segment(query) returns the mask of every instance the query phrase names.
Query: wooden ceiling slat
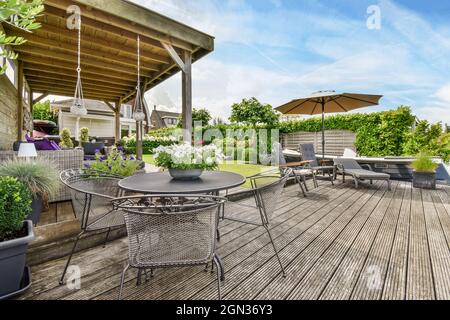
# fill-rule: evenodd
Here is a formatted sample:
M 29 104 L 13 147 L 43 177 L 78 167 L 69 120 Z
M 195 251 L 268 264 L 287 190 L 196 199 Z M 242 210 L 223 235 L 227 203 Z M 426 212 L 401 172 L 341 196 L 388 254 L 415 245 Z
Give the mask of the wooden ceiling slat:
M 68 85 L 55 83 L 50 84 L 37 81 L 31 81 L 32 80 L 28 81 L 29 86 L 31 87 L 35 87 L 33 86 L 45 88 L 46 87 L 50 87 L 54 89 L 66 89 L 71 92 L 75 93 L 75 85 L 71 86 L 72 85 Z M 123 95 L 123 91 L 118 91 L 112 90 L 108 91 L 92 88 L 88 86 L 83 85 L 83 91 L 108 95 L 120 96 Z
M 88 6 L 82 5 L 79 0 L 75 2 L 81 9 L 83 17 L 87 17 L 98 22 L 103 23 L 106 30 L 109 26 L 113 26 L 142 36 L 154 40 L 167 42 L 181 49 L 191 51 L 195 50 L 195 46 L 187 42 L 170 36 L 161 32 L 147 28 L 120 17 L 121 14 L 126 14 L 126 12 L 117 12 L 117 16 L 98 10 Z M 61 10 L 65 10 L 75 3 L 71 0 L 45 0 L 45 5 L 51 7 L 57 8 Z M 99 27 L 100 31 L 102 29 L 100 25 Z M 166 23 L 171 20 L 167 19 Z M 100 6 L 100 3 L 96 4 Z M 106 4 L 108 5 L 109 0 Z
M 33 70 L 41 70 L 45 71 L 50 70 L 57 70 L 53 73 L 62 74 L 66 74 L 70 73 L 77 74 L 75 69 L 76 65 L 57 60 L 41 58 L 31 55 L 21 53 L 19 59 L 27 63 L 24 65 L 30 68 L 33 67 Z M 99 68 L 96 68 L 89 66 L 82 65 L 81 76 L 89 75 L 92 80 L 98 79 L 99 81 L 106 80 L 112 83 L 122 83 L 127 84 L 136 83 L 136 76 Z
M 124 44 L 131 39 L 118 38 L 117 35 L 112 39 L 108 39 L 104 36 L 91 36 L 83 33 L 82 38 L 82 45 L 92 44 L 93 47 L 99 47 L 109 49 L 107 50 L 114 49 L 136 60 L 136 48 L 137 44 L 134 38 L 132 44 L 126 45 Z M 73 40 L 76 44 L 78 37 L 75 32 L 65 29 L 65 30 L 53 25 L 46 23 L 42 23 L 42 28 L 35 31 L 36 36 L 46 32 L 55 36 L 68 40 Z M 144 49 L 142 44 L 141 46 L 141 54 L 143 61 L 163 63 L 167 63 L 171 62 L 166 53 L 162 54 L 156 54 L 149 50 Z M 122 40 L 122 43 L 117 42 L 117 40 Z M 86 31 L 88 28 L 84 28 Z
M 54 74 L 46 74 L 42 72 L 31 71 L 27 71 L 26 74 L 27 79 L 44 80 L 56 80 L 59 82 L 68 83 L 72 84 L 76 83 L 76 76 L 70 77 L 62 76 L 58 77 Z M 89 80 L 85 79 L 82 79 L 83 83 L 100 88 L 108 89 L 115 88 L 125 90 L 127 91 L 131 89 L 132 86 L 126 86 L 119 84 L 110 84 L 102 82 Z
M 59 60 L 63 62 L 74 62 L 73 68 L 75 71 L 77 58 L 69 54 L 57 52 L 52 48 L 42 48 L 31 45 L 27 43 L 14 49 L 20 53 L 24 53 L 35 56 L 38 56 L 49 59 Z M 91 67 L 95 67 L 108 70 L 115 72 L 125 73 L 132 76 L 136 76 L 136 69 L 128 67 L 121 66 L 88 58 L 82 58 L 81 63 L 83 69 L 88 69 Z
M 34 77 L 27 77 L 27 82 L 30 84 L 55 85 L 56 87 L 61 86 L 62 86 L 73 89 L 75 92 L 76 82 L 64 82 L 57 80 L 46 79 Z M 83 82 L 83 88 L 88 90 L 91 89 L 99 92 L 112 93 L 116 93 L 121 95 L 125 93 L 127 89 L 113 88 L 115 87 L 107 88 L 102 88 L 87 82 Z
M 121 97 L 118 95 L 93 92 L 86 90 L 84 93 L 84 97 L 87 99 L 99 100 L 116 101 Z M 75 93 L 70 90 L 66 89 L 54 88 L 51 92 L 52 95 L 60 95 L 62 96 L 73 97 Z M 35 85 L 36 86 L 30 86 L 33 91 L 33 92 L 38 93 L 48 92 L 46 87 L 39 86 Z

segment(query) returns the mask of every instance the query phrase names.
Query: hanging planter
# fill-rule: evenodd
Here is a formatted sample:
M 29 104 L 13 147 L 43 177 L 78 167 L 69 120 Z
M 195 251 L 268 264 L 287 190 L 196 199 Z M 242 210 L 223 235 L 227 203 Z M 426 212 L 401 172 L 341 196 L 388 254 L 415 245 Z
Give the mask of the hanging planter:
M 85 104 L 83 93 L 81 77 L 81 18 L 79 15 L 78 20 L 78 55 L 77 59 L 78 65 L 76 70 L 77 72 L 77 80 L 75 92 L 74 97 L 74 102 L 70 109 L 71 113 L 79 117 L 86 116 L 88 113 Z
M 145 120 L 146 116 L 144 112 L 143 113 L 142 99 L 142 95 L 140 85 L 140 37 L 138 34 L 137 39 L 137 60 L 138 58 L 137 65 L 137 76 L 136 97 L 135 99 L 133 119 L 138 122 L 142 122 Z

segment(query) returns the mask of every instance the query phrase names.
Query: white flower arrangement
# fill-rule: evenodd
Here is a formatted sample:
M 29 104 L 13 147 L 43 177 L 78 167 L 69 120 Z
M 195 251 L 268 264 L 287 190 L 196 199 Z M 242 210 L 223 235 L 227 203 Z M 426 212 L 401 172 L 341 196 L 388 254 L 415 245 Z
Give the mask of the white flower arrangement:
M 167 146 L 161 146 L 155 149 L 154 159 L 157 166 L 168 169 L 174 169 L 185 170 L 196 169 L 213 170 L 217 169 L 218 165 L 223 162 L 224 158 L 222 150 L 213 144 L 201 147 L 195 147 L 185 142 L 184 144 Z

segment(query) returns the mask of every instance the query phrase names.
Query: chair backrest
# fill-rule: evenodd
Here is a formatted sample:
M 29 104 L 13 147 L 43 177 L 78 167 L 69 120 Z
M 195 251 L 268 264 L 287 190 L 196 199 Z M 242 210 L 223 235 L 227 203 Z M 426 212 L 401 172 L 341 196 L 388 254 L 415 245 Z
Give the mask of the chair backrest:
M 313 161 L 309 164 L 314 167 L 318 166 L 318 163 L 315 151 L 314 146 L 313 144 L 300 144 L 299 149 L 300 152 L 302 156 L 302 160 L 307 161 Z
M 124 214 L 129 240 L 129 253 L 130 265 L 137 267 L 150 267 L 200 264 L 210 262 L 213 257 L 215 249 L 219 207 L 225 202 L 224 198 L 202 195 L 154 195 L 150 196 L 136 196 L 113 200 L 113 204 Z
M 334 160 L 334 164 L 338 166 L 338 167 L 342 167 L 344 170 L 361 169 L 363 169 L 355 159 L 347 158 L 337 158 L 335 159 Z
M 255 196 L 256 204 L 260 210 L 262 217 L 268 225 L 280 201 L 282 192 L 285 186 L 287 181 L 290 177 L 290 172 L 285 172 L 281 177 L 276 175 L 270 176 L 265 176 L 257 177 L 252 179 L 252 185 Z M 292 169 L 285 169 L 288 171 L 292 171 Z
M 99 218 L 112 211 L 111 200 L 122 196 L 122 191 L 118 185 L 120 179 L 116 176 L 105 173 L 93 172 L 87 173 L 81 169 L 71 169 L 61 172 L 60 177 L 61 181 L 70 189 L 74 211 L 77 218 L 81 220 L 81 225 L 82 229 L 86 228 L 90 222 L 94 221 Z

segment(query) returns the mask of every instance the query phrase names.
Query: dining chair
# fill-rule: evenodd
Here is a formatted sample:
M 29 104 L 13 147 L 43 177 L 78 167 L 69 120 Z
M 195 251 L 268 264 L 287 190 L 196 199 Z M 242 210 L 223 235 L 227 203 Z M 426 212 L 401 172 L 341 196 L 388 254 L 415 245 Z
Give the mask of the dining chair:
M 262 175 L 251 178 L 252 192 L 254 200 L 254 205 L 249 205 L 231 201 L 227 201 L 223 206 L 222 219 L 263 227 L 269 237 L 270 242 L 275 252 L 275 255 L 281 268 L 283 277 L 286 277 L 286 272 L 279 256 L 279 251 L 272 235 L 271 230 L 271 222 L 275 211 L 280 201 L 282 193 L 286 183 L 291 176 L 292 169 L 287 168 L 284 176 L 276 175 Z M 247 211 L 245 212 L 249 219 L 244 219 L 238 216 L 243 210 Z M 243 190 L 242 193 L 247 193 L 248 191 Z M 233 195 L 235 196 L 239 193 L 235 193 Z
M 217 267 L 218 296 L 221 300 L 221 282 L 225 278 L 223 265 L 216 251 L 216 241 L 217 223 L 219 216 L 219 209 L 225 202 L 226 198 L 209 195 L 165 195 L 134 196 L 121 198 L 112 201 L 116 210 L 123 212 L 127 229 L 129 244 L 128 264 L 124 268 L 121 276 L 119 293 L 118 297 L 121 301 L 126 272 L 131 268 L 138 269 L 138 283 L 143 272 L 160 268 L 183 267 L 214 263 Z
M 70 169 L 61 172 L 60 177 L 63 184 L 67 186 L 70 190 L 75 216 L 80 220 L 81 228 L 81 232 L 77 235 L 60 280 L 60 284 L 64 284 L 64 278 L 80 238 L 86 233 L 102 230 L 107 231 L 104 246 L 106 246 L 112 228 L 124 226 L 125 222 L 122 212 L 113 208 L 111 200 L 124 195 L 118 184 L 122 177 L 108 173 L 89 170 L 89 172 L 79 169 Z

